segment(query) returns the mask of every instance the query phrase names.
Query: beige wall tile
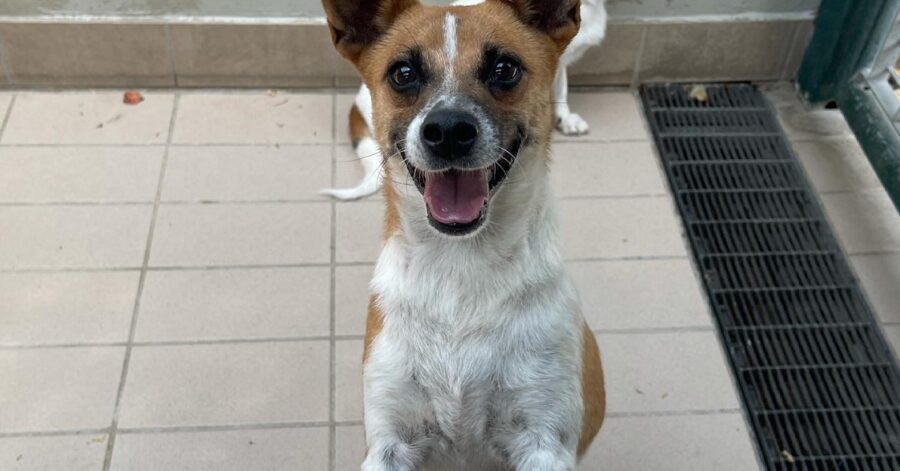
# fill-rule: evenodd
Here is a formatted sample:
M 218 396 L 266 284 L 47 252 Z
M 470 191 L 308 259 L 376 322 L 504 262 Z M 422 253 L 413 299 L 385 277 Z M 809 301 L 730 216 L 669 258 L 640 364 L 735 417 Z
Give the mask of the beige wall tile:
M 83 202 L 141 202 L 152 203 L 156 197 L 162 158 L 165 151 L 164 146 L 152 147 L 14 147 L 0 148 L 0 202 L 12 203 Z
M 814 21 L 803 21 L 797 23 L 795 36 L 793 45 L 787 58 L 781 79 L 791 81 L 795 80 L 800 68 L 807 48 L 812 39 L 814 32 Z
M 693 79 L 712 80 L 741 79 L 772 80 L 780 78 L 785 57 L 790 48 L 795 22 L 780 21 L 776 22 L 743 22 L 664 24 L 650 27 L 641 63 L 640 80 L 646 82 Z
M 301 94 L 284 92 L 273 94 L 258 91 L 243 93 L 187 93 L 181 96 L 176 124 L 174 131 L 173 142 L 179 144 L 307 144 L 330 143 L 332 139 L 332 95 L 328 93 L 311 93 Z
M 123 342 L 127 341 L 138 286 L 139 272 L 129 272 L 0 274 L 0 312 L 5 313 L 0 318 L 0 344 L 9 345 L 50 344 L 92 342 Z
M 551 177 L 556 194 L 560 197 L 665 195 L 667 192 L 654 149 L 650 142 L 604 143 L 586 143 L 567 142 L 555 144 L 551 150 L 553 158 Z
M 87 348 L 20 349 L 0 351 L 0 377 L 5 378 L 0 383 L 0 397 L 4 397 L 4 407 L 0 408 L 0 432 L 70 430 L 76 430 L 108 427 L 111 423 L 125 350 L 125 347 L 92 347 Z
M 107 435 L 76 435 L 68 436 L 20 437 L 0 439 L 0 468 L 15 471 L 53 471 L 57 470 L 78 471 L 91 471 L 102 469 L 107 445 Z
M 734 409 L 740 407 L 716 334 L 712 332 L 676 332 L 672 333 L 626 334 L 598 334 L 598 341 L 603 360 L 609 413 L 637 413 Z
M 332 160 L 332 145 L 316 145 L 296 146 L 285 146 L 220 147 L 206 146 L 174 147 L 170 149 L 162 198 L 163 201 L 272 201 L 295 200 L 325 200 L 320 191 L 331 186 Z
M 587 262 L 569 262 L 567 268 L 580 292 L 584 316 L 593 330 L 658 328 L 712 327 L 711 318 L 699 284 L 688 259 L 671 260 L 642 260 Z
M 30 93 L 21 92 L 17 95 L 15 105 L 2 139 L 3 144 L 166 144 L 172 115 L 174 95 L 170 93 L 144 93 L 145 101 L 135 106 L 124 105 L 122 92 L 101 92 L 85 91 L 66 93 L 34 92 Z
M 140 267 L 143 261 L 151 219 L 152 207 L 148 206 L 14 206 L 0 207 L 0 232 L 3 236 L 3 242 L 0 246 L 0 268 L 91 268 Z
M 199 266 L 292 264 L 307 263 L 326 263 L 330 261 L 330 206 L 326 203 L 302 203 L 298 204 L 264 204 L 164 205 L 159 211 L 150 266 Z
M 321 25 L 282 25 L 260 24 L 247 25 L 198 23 L 171 26 L 171 36 L 175 67 L 179 85 L 184 86 L 321 87 L 332 86 L 339 58 L 333 47 L 328 29 Z
M 115 471 L 151 471 L 185 469 L 196 471 L 235 471 L 258 470 L 272 471 L 307 470 L 328 470 L 329 452 L 329 432 L 327 428 L 306 428 L 302 429 L 283 429 L 169 433 L 163 434 L 121 434 L 117 437 L 111 467 Z
M 706 415 L 632 417 L 612 417 L 606 420 L 595 442 L 579 466 L 580 471 L 613 470 L 666 470 L 670 471 L 715 470 L 753 471 L 760 470 L 749 432 L 740 413 Z
M 335 421 L 357 421 L 363 419 L 363 373 L 362 358 L 364 345 L 362 339 L 358 340 L 348 340 L 335 342 L 335 388 L 336 392 L 335 405 Z
M 630 85 L 633 78 L 635 65 L 641 42 L 644 26 L 634 25 L 610 24 L 607 29 L 607 34 L 602 44 L 587 51 L 584 57 L 568 69 L 570 85 Z
M 81 24 L 60 22 L 56 23 L 0 23 L 0 35 L 4 42 L 8 66 L 12 69 L 17 85 L 93 86 L 174 86 L 174 77 L 166 46 L 165 26 L 160 24 Z
M 155 347 L 136 347 L 133 351 L 126 385 L 119 414 L 120 427 L 152 427 L 190 425 L 227 425 L 270 422 L 328 421 L 329 371 L 329 344 L 325 341 L 312 342 L 293 342 Z
M 328 336 L 330 327 L 330 270 L 324 267 L 309 268 L 204 270 L 200 271 L 152 271 L 148 273 L 142 297 L 136 332 L 136 341 L 153 341 L 235 339 Z

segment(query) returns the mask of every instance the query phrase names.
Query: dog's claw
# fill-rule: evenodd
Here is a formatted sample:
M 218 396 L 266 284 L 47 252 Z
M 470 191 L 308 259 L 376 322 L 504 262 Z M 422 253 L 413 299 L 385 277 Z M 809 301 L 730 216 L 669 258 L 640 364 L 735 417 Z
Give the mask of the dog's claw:
M 587 134 L 590 128 L 587 122 L 576 113 L 571 113 L 567 115 L 560 117 L 557 122 L 557 127 L 564 135 L 571 136 L 575 136 Z

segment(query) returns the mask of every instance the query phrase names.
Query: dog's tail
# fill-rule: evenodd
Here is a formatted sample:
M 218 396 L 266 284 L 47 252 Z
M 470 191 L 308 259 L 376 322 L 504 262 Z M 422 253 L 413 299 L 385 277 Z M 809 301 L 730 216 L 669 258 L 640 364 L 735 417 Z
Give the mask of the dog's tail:
M 371 100 L 367 89 L 363 89 L 357 99 L 357 103 L 351 108 L 349 118 L 349 131 L 356 155 L 363 167 L 365 176 L 361 182 L 355 188 L 343 189 L 332 189 L 322 190 L 322 194 L 328 195 L 340 200 L 356 200 L 372 195 L 378 192 L 382 184 L 382 173 L 383 157 L 375 140 L 370 133 L 371 125 L 371 118 L 367 118 L 363 109 L 371 109 Z

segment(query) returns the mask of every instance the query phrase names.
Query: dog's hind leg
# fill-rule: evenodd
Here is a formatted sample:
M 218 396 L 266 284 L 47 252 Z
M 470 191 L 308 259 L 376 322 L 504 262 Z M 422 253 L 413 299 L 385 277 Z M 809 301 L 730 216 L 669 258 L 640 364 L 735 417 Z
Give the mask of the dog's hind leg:
M 353 200 L 366 197 L 378 192 L 381 187 L 383 175 L 382 169 L 383 163 L 383 156 L 377 143 L 371 134 L 371 129 L 373 129 L 371 96 L 367 87 L 363 84 L 357 97 L 356 102 L 350 111 L 349 120 L 349 126 L 351 141 L 354 147 L 357 158 L 363 167 L 364 173 L 363 179 L 355 188 L 343 189 L 325 189 L 320 193 L 342 200 Z
M 553 86 L 552 98 L 554 105 L 554 113 L 558 129 L 565 135 L 581 135 L 586 134 L 589 130 L 589 125 L 582 117 L 577 114 L 571 112 L 568 102 L 568 76 L 566 64 L 561 63 L 558 69 L 556 77 Z

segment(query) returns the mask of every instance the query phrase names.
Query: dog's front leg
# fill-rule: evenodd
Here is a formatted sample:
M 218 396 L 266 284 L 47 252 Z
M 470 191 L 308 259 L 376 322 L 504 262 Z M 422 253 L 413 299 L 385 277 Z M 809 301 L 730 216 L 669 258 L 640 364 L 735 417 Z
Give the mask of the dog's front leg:
M 570 444 L 563 443 L 555 433 L 548 430 L 543 433 L 531 431 L 524 432 L 514 439 L 513 448 L 511 455 L 513 468 L 517 471 L 575 471 L 577 462 L 575 447 Z
M 366 435 L 368 447 L 367 455 L 362 467 L 362 471 L 415 471 L 422 466 L 429 450 L 431 437 L 428 424 L 433 422 L 424 394 L 411 378 L 404 374 L 401 368 L 396 365 L 391 365 L 390 359 L 380 358 L 377 354 L 370 361 L 374 363 L 384 363 L 375 368 L 367 368 L 365 376 L 364 398 Z

